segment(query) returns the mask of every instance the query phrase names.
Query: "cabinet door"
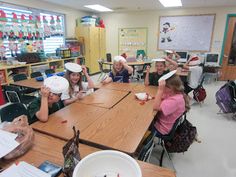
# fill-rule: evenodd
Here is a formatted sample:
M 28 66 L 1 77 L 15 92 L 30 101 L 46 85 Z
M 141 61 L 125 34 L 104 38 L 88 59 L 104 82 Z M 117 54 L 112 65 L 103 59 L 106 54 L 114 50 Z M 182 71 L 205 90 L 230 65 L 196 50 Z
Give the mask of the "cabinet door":
M 90 27 L 90 68 L 89 66 L 90 70 L 90 73 L 94 73 L 99 72 L 99 70 L 98 59 L 100 58 L 100 54 L 99 50 L 100 52 L 99 35 L 99 28 L 95 27 Z
M 100 58 L 105 59 L 106 59 L 106 38 L 105 34 L 106 36 L 105 29 L 103 28 L 99 28 L 99 41 L 100 47 L 99 52 L 100 50 Z

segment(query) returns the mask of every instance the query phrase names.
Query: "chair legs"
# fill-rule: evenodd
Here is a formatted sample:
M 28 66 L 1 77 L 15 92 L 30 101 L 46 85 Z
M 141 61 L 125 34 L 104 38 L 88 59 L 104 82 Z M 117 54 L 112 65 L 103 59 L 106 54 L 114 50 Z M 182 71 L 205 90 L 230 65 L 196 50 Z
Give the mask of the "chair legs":
M 162 166 L 164 154 L 166 153 L 167 156 L 174 170 L 175 173 L 176 171 L 176 170 L 170 156 L 168 152 L 165 147 L 164 141 L 162 139 L 161 141 L 161 145 L 163 149 L 161 154 L 160 163 L 159 165 Z

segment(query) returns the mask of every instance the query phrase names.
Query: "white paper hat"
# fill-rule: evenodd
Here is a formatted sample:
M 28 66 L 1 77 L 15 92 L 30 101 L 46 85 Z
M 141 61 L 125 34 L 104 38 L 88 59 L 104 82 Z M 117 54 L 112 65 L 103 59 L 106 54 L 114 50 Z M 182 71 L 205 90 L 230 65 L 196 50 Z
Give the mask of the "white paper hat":
M 198 65 L 201 63 L 201 62 L 198 56 L 196 55 L 192 55 L 194 56 L 191 56 L 189 60 L 190 60 L 189 64 L 187 64 L 191 66 Z
M 125 58 L 121 56 L 115 56 L 113 60 L 113 62 L 118 62 L 122 61 L 126 62 Z
M 155 58 L 157 59 L 152 59 L 152 62 L 163 62 L 167 61 L 163 58 Z
M 77 73 L 81 72 L 82 71 L 82 67 L 78 64 L 74 63 L 66 63 L 65 66 L 66 69 L 72 72 Z
M 59 94 L 67 91 L 69 86 L 69 82 L 64 77 L 56 76 L 52 76 L 47 78 L 44 80 L 44 85 L 49 88 L 50 88 L 50 92 L 57 94 Z
M 165 50 L 166 53 L 172 54 L 174 52 L 171 50 Z
M 173 76 L 177 71 L 178 70 L 174 70 L 164 75 L 160 78 L 159 79 L 158 81 L 165 80 L 166 80 Z

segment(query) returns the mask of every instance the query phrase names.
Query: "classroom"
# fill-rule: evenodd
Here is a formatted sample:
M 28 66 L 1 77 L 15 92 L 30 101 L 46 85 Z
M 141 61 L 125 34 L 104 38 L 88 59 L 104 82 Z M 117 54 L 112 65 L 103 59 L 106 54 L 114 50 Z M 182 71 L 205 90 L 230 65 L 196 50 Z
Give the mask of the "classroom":
M 230 0 L 144 0 L 111 1 L 107 0 L 91 1 L 61 0 L 0 0 L 0 177 L 24 176 L 57 177 L 167 177 L 236 177 L 235 136 L 236 130 L 236 0 Z

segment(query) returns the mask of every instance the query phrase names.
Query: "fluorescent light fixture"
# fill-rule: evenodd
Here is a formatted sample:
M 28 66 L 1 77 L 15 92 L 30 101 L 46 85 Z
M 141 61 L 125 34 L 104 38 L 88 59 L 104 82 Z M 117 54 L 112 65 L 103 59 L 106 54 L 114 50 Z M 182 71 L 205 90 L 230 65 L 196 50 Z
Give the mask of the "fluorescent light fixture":
M 29 13 L 33 13 L 31 11 L 23 10 L 11 8 L 0 6 L 0 9 L 7 10 L 9 10 L 18 12 Z
M 113 10 L 106 7 L 102 6 L 98 4 L 94 4 L 96 5 L 85 5 L 84 7 L 92 9 L 97 11 L 104 12 L 108 12 L 113 11 Z
M 177 7 L 182 6 L 182 4 L 181 0 L 159 0 L 161 4 L 165 7 Z

